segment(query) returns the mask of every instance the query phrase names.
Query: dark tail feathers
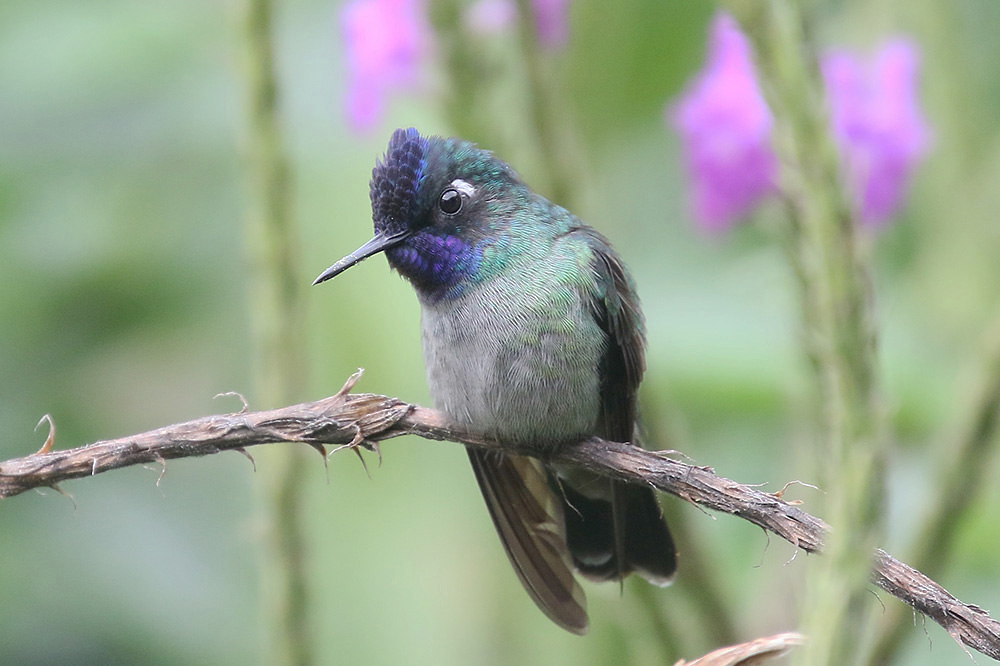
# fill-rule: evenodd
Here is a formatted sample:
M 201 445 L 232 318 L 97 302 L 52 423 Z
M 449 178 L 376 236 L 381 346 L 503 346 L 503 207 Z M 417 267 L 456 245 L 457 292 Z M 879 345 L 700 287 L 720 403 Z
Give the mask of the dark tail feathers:
M 586 577 L 596 581 L 619 580 L 634 571 L 655 585 L 664 586 L 671 583 L 677 567 L 677 557 L 674 543 L 652 488 L 612 481 L 611 500 L 588 497 L 567 483 L 560 483 L 560 492 L 563 497 L 567 542 L 575 567 Z

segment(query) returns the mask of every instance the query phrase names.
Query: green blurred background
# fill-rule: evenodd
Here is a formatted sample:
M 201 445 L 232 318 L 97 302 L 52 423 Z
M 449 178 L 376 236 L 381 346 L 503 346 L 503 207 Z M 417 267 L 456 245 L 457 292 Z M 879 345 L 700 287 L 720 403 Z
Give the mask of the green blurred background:
M 254 408 L 243 220 L 249 205 L 243 163 L 246 129 L 237 3 L 5 0 L 0 15 L 0 460 L 25 455 L 40 447 L 45 433 L 31 431 L 42 414 L 53 414 L 62 448 L 240 408 L 237 399 L 212 396 L 239 390 Z M 768 228 L 773 209 L 727 236 L 706 236 L 690 221 L 675 136 L 663 125 L 662 107 L 701 63 L 710 2 L 650 1 L 612 11 L 600 0 L 575 2 L 568 51 L 553 57 L 564 76 L 582 157 L 573 190 L 575 211 L 610 237 L 634 270 L 649 322 L 649 364 L 642 401 L 655 448 L 677 448 L 723 475 L 774 490 L 811 469 L 797 449 L 807 426 L 799 419 L 808 377 L 798 339 L 796 297 L 785 259 Z M 72 500 L 49 490 L 0 502 L 0 664 L 259 664 L 268 662 L 260 589 L 259 477 L 240 455 L 205 458 L 131 469 L 64 484 Z M 924 52 L 923 92 L 935 139 L 905 212 L 877 238 L 875 274 L 886 406 L 892 415 L 891 508 L 886 548 L 903 559 L 978 377 L 982 336 L 1000 306 L 1000 6 L 993 0 L 847 0 L 824 5 L 819 42 L 870 51 L 889 35 L 912 34 Z M 317 456 L 306 481 L 308 561 L 319 663 L 576 664 L 661 663 L 640 586 L 588 586 L 593 631 L 583 639 L 559 631 L 534 608 L 507 563 L 459 445 L 402 439 L 383 445 L 384 462 L 368 476 L 350 453 L 332 457 L 327 478 Z M 291 162 L 302 284 L 371 235 L 367 177 L 396 125 L 451 134 L 441 72 L 431 67 L 424 92 L 396 98 L 378 129 L 359 136 L 344 121 L 345 72 L 337 3 L 295 0 L 276 6 L 275 36 L 283 128 Z M 359 388 L 430 405 L 421 362 L 418 306 L 410 288 L 377 258 L 306 294 L 310 400 L 333 393 L 359 365 L 367 370 Z M 742 639 L 795 628 L 804 556 L 739 519 L 712 516 L 667 497 L 667 512 L 684 515 Z M 940 582 L 960 598 L 987 608 L 1000 606 L 1000 483 L 993 482 L 963 521 L 956 559 Z M 692 595 L 674 588 L 653 595 L 692 658 L 714 647 L 692 613 Z M 939 626 L 916 623 L 907 647 L 905 664 L 961 663 L 966 657 Z M 530 182 L 545 177 L 517 141 L 517 121 L 503 126 L 510 158 Z M 794 488 L 789 493 L 808 508 L 816 491 Z

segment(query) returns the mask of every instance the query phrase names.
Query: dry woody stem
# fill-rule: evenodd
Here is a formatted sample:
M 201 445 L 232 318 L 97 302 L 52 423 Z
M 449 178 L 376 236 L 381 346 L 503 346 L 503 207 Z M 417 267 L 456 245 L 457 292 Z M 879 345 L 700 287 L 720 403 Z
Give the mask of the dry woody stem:
M 509 450 L 507 446 L 458 425 L 439 412 L 380 395 L 349 393 L 359 375 L 354 375 L 338 394 L 321 400 L 273 410 L 210 416 L 123 438 L 102 441 L 74 449 L 46 451 L 0 463 L 0 498 L 7 498 L 39 487 L 56 487 L 61 482 L 124 467 L 179 458 L 203 456 L 229 450 L 245 453 L 248 446 L 273 443 L 304 443 L 326 454 L 325 446 L 377 449 L 377 442 L 411 433 L 432 440 L 446 440 L 486 449 Z M 829 525 L 775 495 L 716 475 L 712 469 L 675 461 L 661 452 L 647 451 L 630 445 L 591 438 L 549 456 L 548 462 L 582 465 L 605 476 L 648 485 L 702 507 L 738 516 L 780 537 L 810 554 L 822 551 Z M 873 552 L 871 582 L 941 625 L 957 641 L 996 660 L 1000 660 L 1000 624 L 979 607 L 958 600 L 937 583 L 881 550 Z

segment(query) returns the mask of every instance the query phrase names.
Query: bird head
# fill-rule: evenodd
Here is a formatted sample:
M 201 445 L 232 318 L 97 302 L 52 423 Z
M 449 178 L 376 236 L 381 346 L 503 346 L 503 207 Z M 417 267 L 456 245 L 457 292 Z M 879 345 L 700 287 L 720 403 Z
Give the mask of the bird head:
M 375 236 L 355 251 L 335 263 L 317 277 L 314 285 L 332 278 L 370 256 L 384 252 L 391 266 L 412 282 L 418 291 L 433 293 L 451 290 L 476 274 L 483 257 L 483 250 L 507 224 L 518 202 L 525 199 L 517 193 L 527 190 L 513 170 L 503 161 L 467 141 L 421 136 L 415 128 L 395 130 L 386 152 L 373 169 L 370 190 Z

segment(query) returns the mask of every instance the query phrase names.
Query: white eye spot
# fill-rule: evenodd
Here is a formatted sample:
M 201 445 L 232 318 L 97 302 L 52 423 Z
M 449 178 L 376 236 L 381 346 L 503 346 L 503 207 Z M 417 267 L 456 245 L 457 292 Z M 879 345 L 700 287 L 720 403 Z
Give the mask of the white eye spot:
M 450 183 L 450 187 L 454 188 L 466 197 L 471 197 L 476 191 L 474 186 L 466 181 L 461 179 L 455 179 Z

